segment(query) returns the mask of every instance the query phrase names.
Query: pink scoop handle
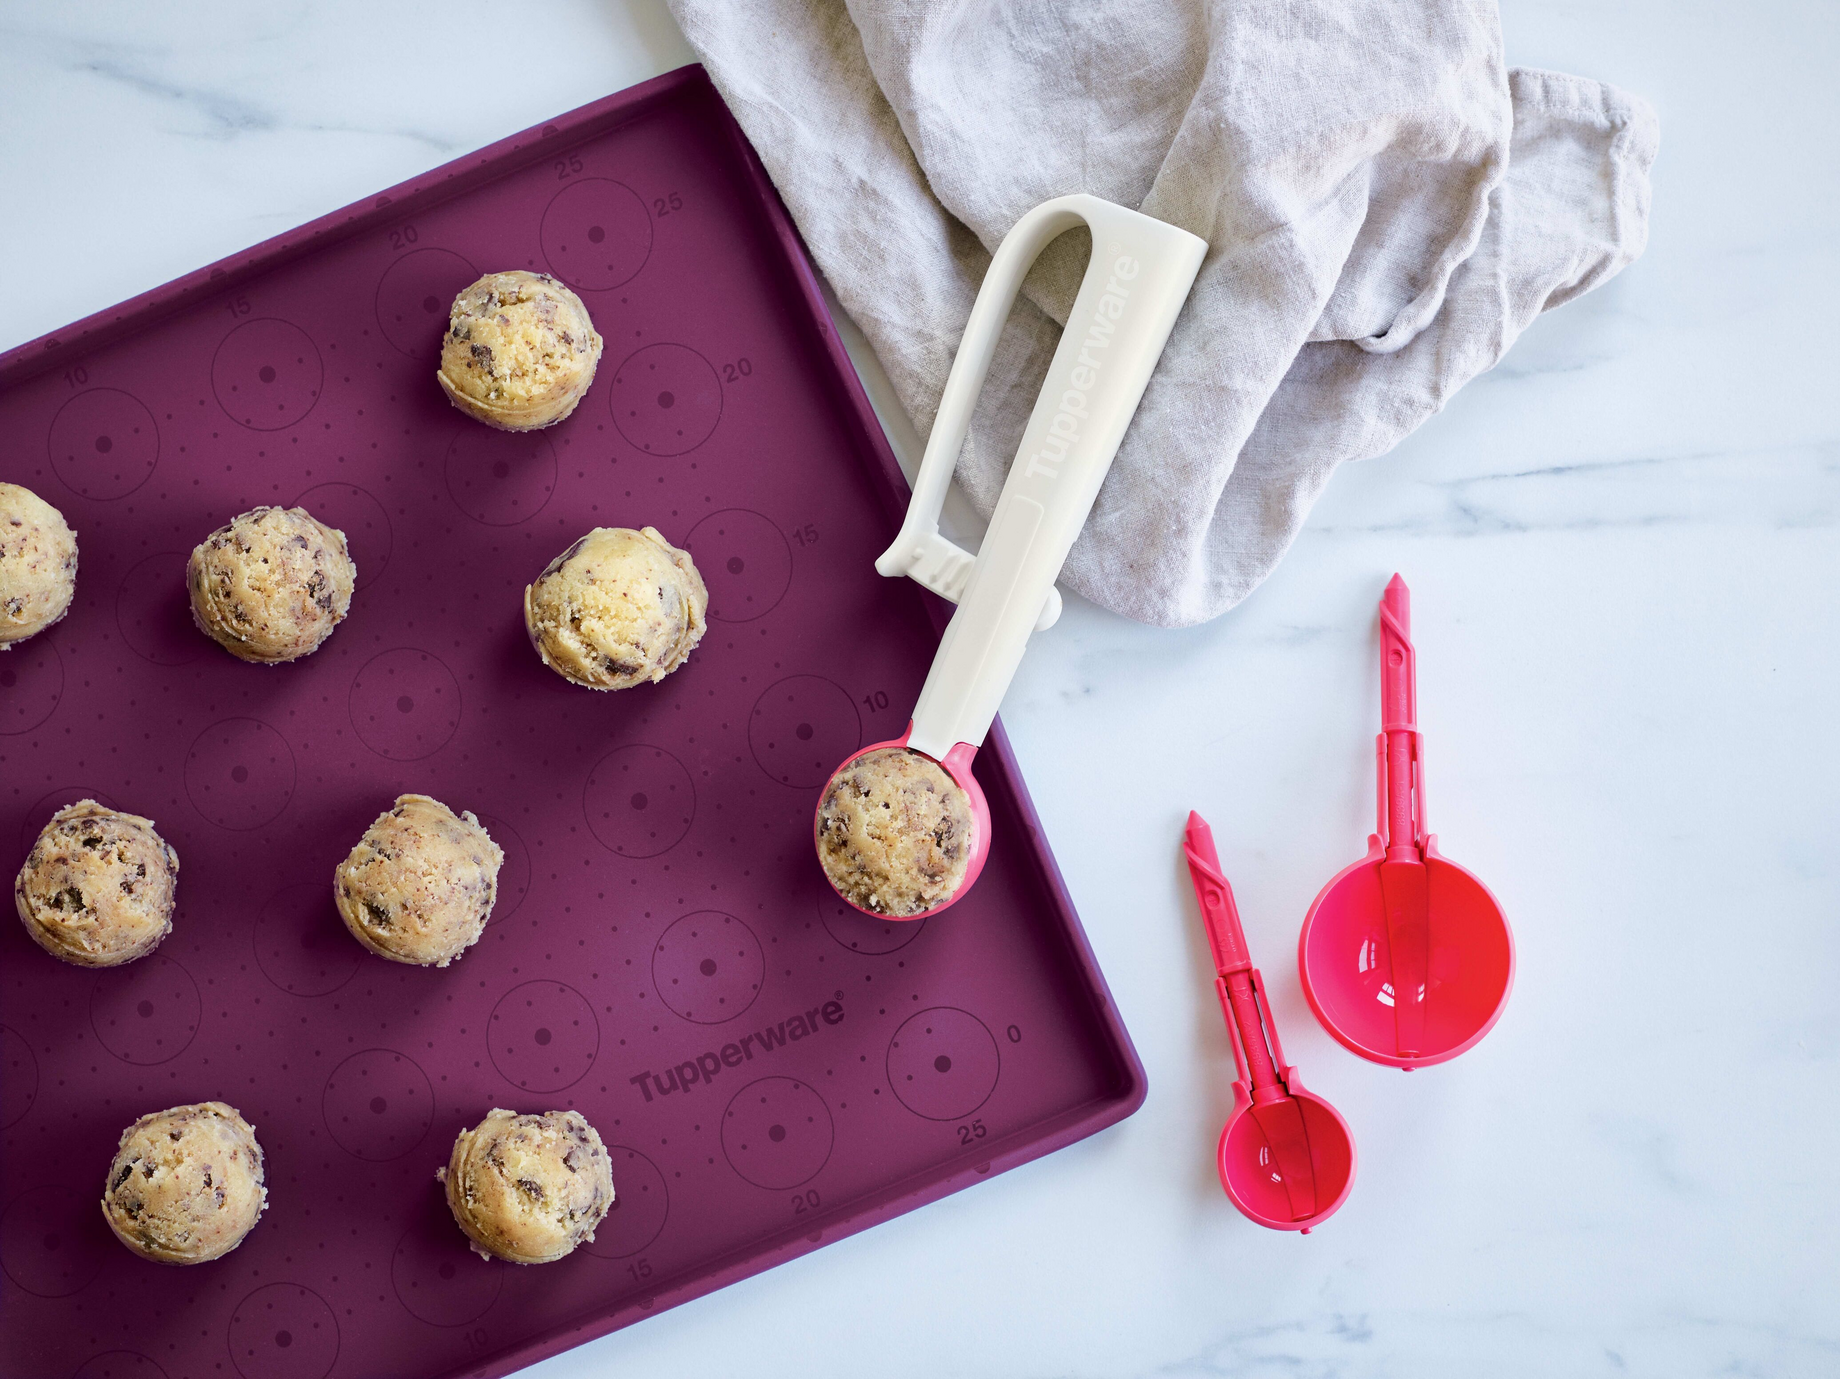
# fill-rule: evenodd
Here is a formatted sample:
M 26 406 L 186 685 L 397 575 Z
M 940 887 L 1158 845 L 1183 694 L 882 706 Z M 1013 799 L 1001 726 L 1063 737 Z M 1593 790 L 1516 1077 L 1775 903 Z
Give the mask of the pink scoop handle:
M 1230 886 L 1220 868 L 1209 825 L 1191 811 L 1184 848 L 1217 971 L 1216 988 L 1229 1029 L 1242 1078 L 1250 1085 L 1250 1113 L 1264 1135 L 1271 1162 L 1284 1185 L 1293 1221 L 1306 1221 L 1317 1213 L 1317 1188 L 1309 1137 L 1301 1106 L 1291 1095 L 1280 1067 L 1283 1053 L 1261 994 L 1262 981 L 1252 962 Z
M 1426 836 L 1420 770 L 1420 737 L 1416 722 L 1416 654 L 1410 635 L 1410 591 L 1397 573 L 1387 584 L 1380 603 L 1381 645 L 1383 827 L 1387 847 L 1379 872 L 1385 910 L 1397 1050 L 1401 1057 L 1413 1058 L 1423 1051 L 1430 944 L 1428 878 L 1423 851 Z
M 1282 1081 L 1265 1040 L 1262 1022 L 1252 982 L 1256 968 L 1217 978 L 1216 984 L 1223 1011 L 1238 1037 L 1237 1049 L 1243 1050 L 1244 1071 L 1249 1079 L 1255 1102 L 1285 1095 Z
M 1382 717 L 1385 756 L 1383 830 L 1391 851 L 1420 848 L 1425 830 L 1421 801 L 1416 799 L 1417 731 L 1416 716 L 1416 652 L 1410 636 L 1410 593 L 1402 578 L 1395 573 L 1385 590 L 1380 604 Z
M 1187 825 L 1184 849 L 1217 973 L 1223 977 L 1233 972 L 1250 970 L 1252 965 L 1249 951 L 1230 885 L 1221 871 L 1209 824 L 1192 810 Z

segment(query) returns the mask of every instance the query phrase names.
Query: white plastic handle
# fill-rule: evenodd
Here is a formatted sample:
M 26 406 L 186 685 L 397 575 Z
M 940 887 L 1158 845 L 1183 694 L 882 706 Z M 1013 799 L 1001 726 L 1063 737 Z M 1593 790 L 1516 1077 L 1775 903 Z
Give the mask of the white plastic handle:
M 999 245 L 979 291 L 946 384 L 901 533 L 875 564 L 882 575 L 908 575 L 957 604 L 914 711 L 910 746 L 941 760 L 960 742 L 979 747 L 1016 670 L 1032 629 L 1052 623 L 1060 605 L 1054 583 L 1085 520 L 1201 264 L 1207 244 L 1188 232 L 1092 196 L 1079 194 L 1047 201 L 1022 217 Z M 938 533 L 940 511 L 1005 319 L 1031 262 L 1052 239 L 1083 223 L 1093 236 L 1089 265 L 979 552 L 974 557 Z

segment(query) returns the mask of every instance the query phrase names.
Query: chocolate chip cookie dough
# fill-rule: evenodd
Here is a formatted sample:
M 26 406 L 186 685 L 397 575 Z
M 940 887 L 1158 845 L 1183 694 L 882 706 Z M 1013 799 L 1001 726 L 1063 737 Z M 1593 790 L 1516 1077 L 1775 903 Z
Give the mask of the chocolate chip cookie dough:
M 351 934 L 374 954 L 405 964 L 444 967 L 480 938 L 496 899 L 497 879 L 505 854 L 470 811 L 457 816 L 444 804 L 424 795 L 404 794 L 372 824 L 335 873 L 335 903 Z
M 215 1101 L 181 1106 L 144 1116 L 124 1131 L 106 1181 L 101 1209 L 112 1231 L 131 1251 L 149 1260 L 174 1264 L 193 1264 L 216 1259 L 236 1248 L 258 1221 L 267 1203 L 263 1156 L 252 1127 L 234 1107 Z
M 357 572 L 343 533 L 317 521 L 305 509 L 262 506 L 238 516 L 196 546 L 186 567 L 194 624 L 231 654 L 248 662 L 279 663 L 300 659 L 316 651 L 348 613 Z
M 596 1130 L 576 1111 L 521 1114 L 494 1108 L 476 1128 L 459 1133 L 447 1166 L 437 1172 L 456 1222 L 482 1257 L 496 1257 L 520 1264 L 546 1263 L 563 1258 L 582 1242 L 589 1240 L 615 1200 L 609 1156 Z
M 108 967 L 126 964 L 151 952 L 170 931 L 176 898 L 178 857 L 146 818 L 106 808 L 90 799 L 60 809 L 43 828 L 15 881 L 16 911 L 34 942 L 54 956 L 80 967 Z
M 951 899 L 965 878 L 974 844 L 975 823 L 969 798 L 940 765 L 921 753 L 897 747 L 867 753 L 841 768 L 825 788 L 815 822 L 815 837 L 820 863 L 839 894 L 862 909 L 899 918 L 921 914 Z
M 450 401 L 463 412 L 496 428 L 515 431 L 541 429 L 567 418 L 591 386 L 603 344 L 579 296 L 552 276 L 519 270 L 486 275 L 462 291 L 452 305 L 437 378 Z
M 12 483 L 0 482 L 0 652 L 48 627 L 63 618 L 73 600 L 78 560 L 76 538 L 62 514 L 30 490 Z
M 672 546 L 656 529 L 595 528 L 555 558 L 525 593 L 525 621 L 530 638 L 545 664 L 575 684 L 598 690 L 618 690 L 660 680 L 683 664 L 705 632 L 708 593 L 689 553 Z

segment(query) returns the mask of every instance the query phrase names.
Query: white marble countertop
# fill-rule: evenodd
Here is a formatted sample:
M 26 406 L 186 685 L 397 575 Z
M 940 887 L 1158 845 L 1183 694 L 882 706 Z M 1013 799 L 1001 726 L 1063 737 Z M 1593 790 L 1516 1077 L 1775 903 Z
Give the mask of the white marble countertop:
M 540 1366 L 531 1375 L 1284 1376 L 1816 1375 L 1840 1372 L 1840 999 L 1840 714 L 1840 422 L 1830 310 L 1840 316 L 1840 104 L 1830 77 L 1840 13 L 1814 0 L 1760 6 L 1505 0 L 1509 59 L 1608 78 L 1650 97 L 1663 118 L 1650 251 L 1619 279 L 1537 323 L 1505 361 L 1390 457 L 1343 470 L 1274 578 L 1230 616 L 1184 633 L 1139 627 L 1080 603 L 1033 647 L 1003 713 L 1085 924 L 1151 1077 L 1149 1101 L 1133 1119 L 1073 1148 Z M 9 265 L 3 348 L 692 57 L 656 0 L 546 0 L 543 62 L 491 61 L 506 6 L 305 0 L 45 4 L 0 0 L 0 261 Z M 1291 956 L 1300 919 L 1321 882 L 1361 851 L 1371 815 L 1376 596 L 1394 568 L 1413 583 L 1434 828 L 1506 903 L 1521 947 L 1517 991 L 1497 1031 L 1457 1063 L 1403 1077 L 1342 1053 L 1308 1015 Z M 1253 1228 L 1224 1199 L 1210 1161 L 1233 1074 L 1177 841 L 1190 806 L 1212 819 L 1294 1062 L 1356 1129 L 1361 1176 L 1341 1215 L 1308 1239 Z

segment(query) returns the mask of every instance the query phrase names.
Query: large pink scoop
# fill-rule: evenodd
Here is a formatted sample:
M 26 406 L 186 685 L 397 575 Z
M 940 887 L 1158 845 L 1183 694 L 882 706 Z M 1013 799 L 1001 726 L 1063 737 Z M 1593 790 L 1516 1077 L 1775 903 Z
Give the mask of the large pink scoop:
M 1513 939 L 1501 907 L 1480 879 L 1438 853 L 1436 836 L 1426 833 L 1422 735 L 1416 727 L 1416 655 L 1410 634 L 1410 593 L 1397 573 L 1388 584 L 1380 604 L 1383 728 L 1378 740 L 1378 823 L 1366 856 L 1331 879 L 1313 903 L 1300 935 L 1299 960 L 1303 989 L 1315 1014 L 1333 1037 L 1363 1058 L 1407 1070 L 1452 1059 L 1478 1042 L 1498 1020 L 1513 984 Z
M 1184 848 L 1216 968 L 1216 988 L 1231 1036 L 1239 1077 L 1233 1085 L 1235 1105 L 1219 1140 L 1218 1167 L 1223 1187 L 1240 1211 L 1256 1223 L 1274 1229 L 1308 1232 L 1340 1207 L 1352 1186 L 1356 1163 L 1355 1148 L 1346 1122 L 1328 1102 L 1303 1090 L 1295 1068 L 1286 1066 L 1259 972 L 1253 967 L 1230 887 L 1220 868 L 1210 828 L 1198 814 L 1190 812 Z

